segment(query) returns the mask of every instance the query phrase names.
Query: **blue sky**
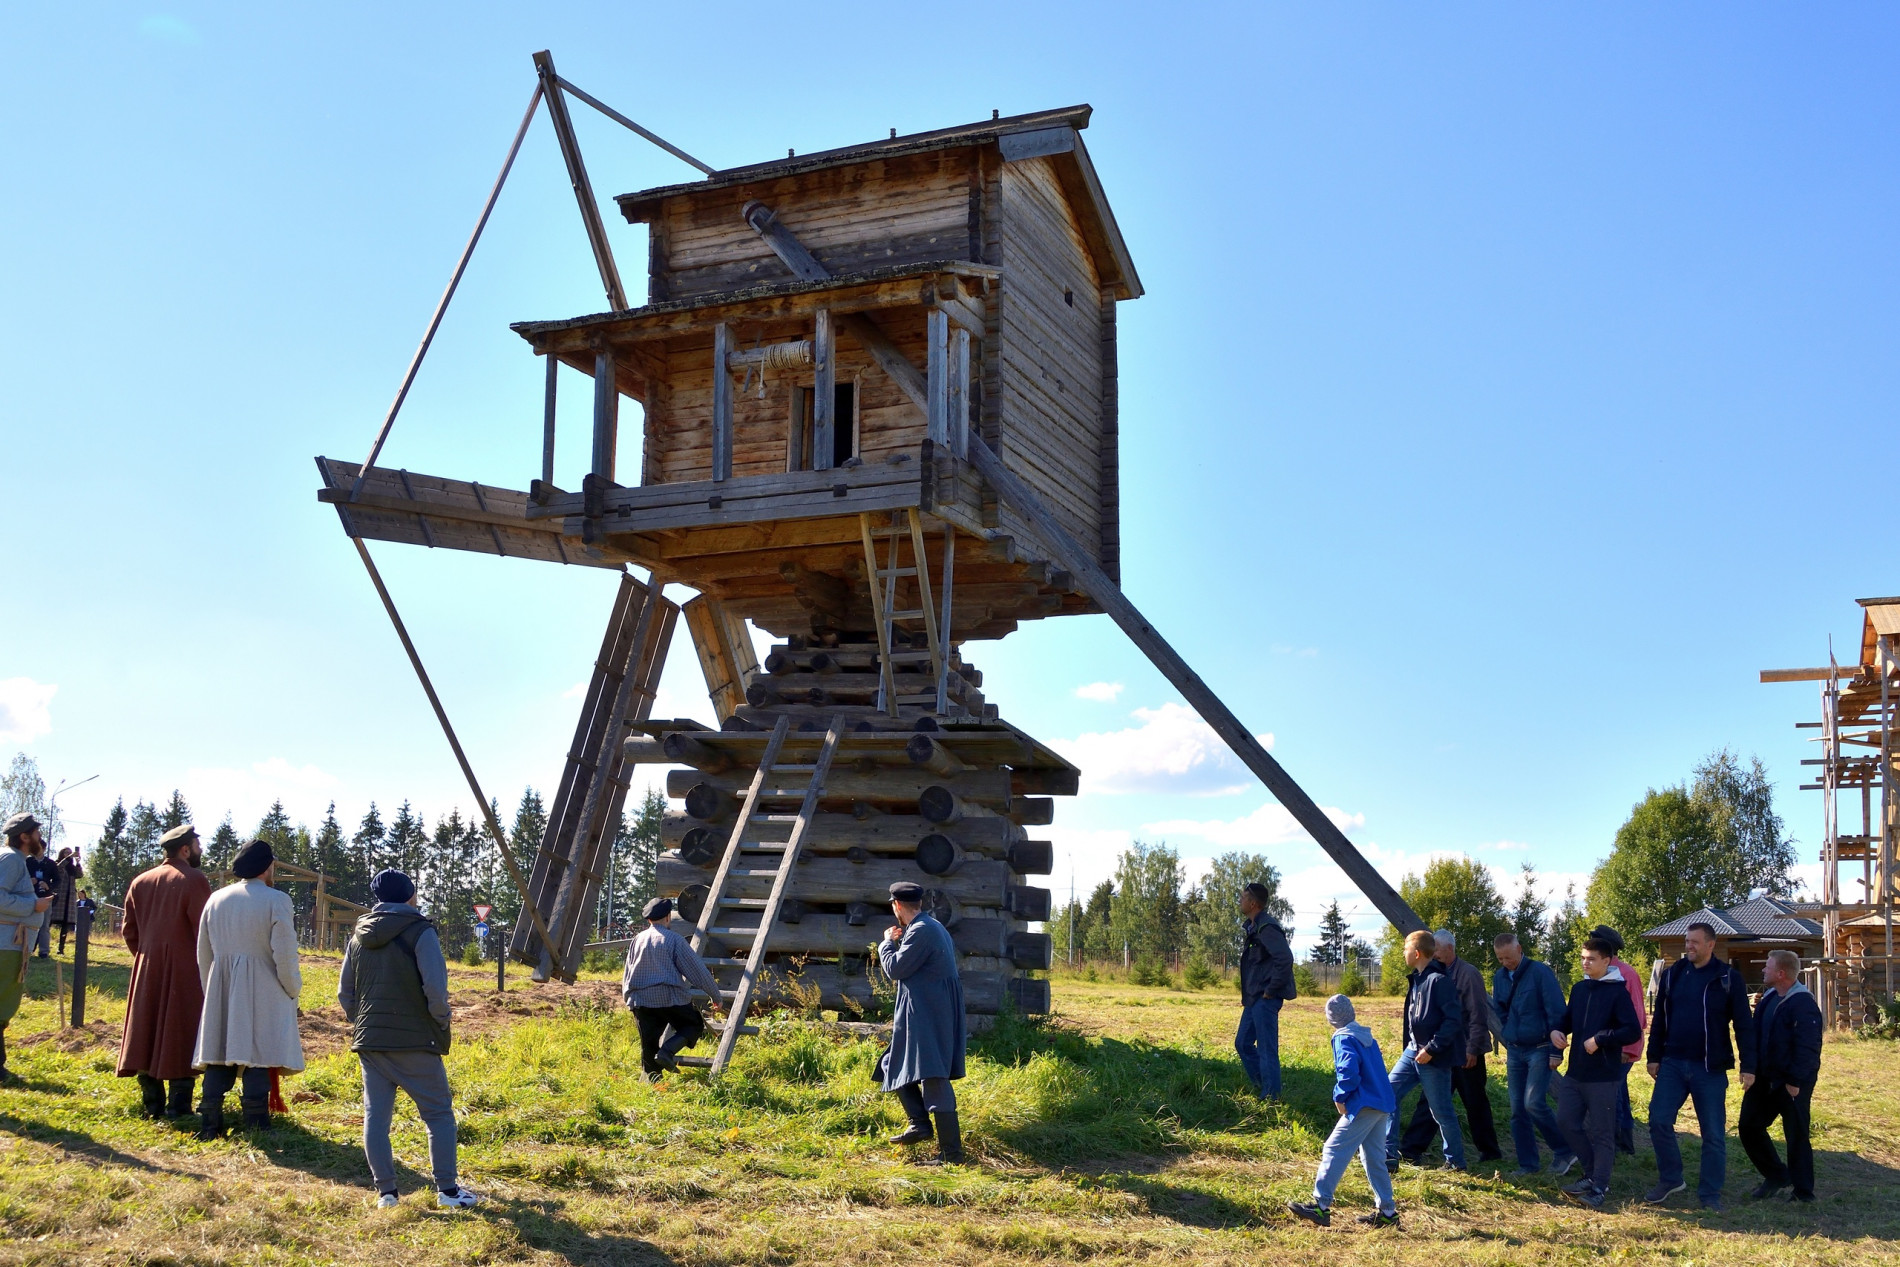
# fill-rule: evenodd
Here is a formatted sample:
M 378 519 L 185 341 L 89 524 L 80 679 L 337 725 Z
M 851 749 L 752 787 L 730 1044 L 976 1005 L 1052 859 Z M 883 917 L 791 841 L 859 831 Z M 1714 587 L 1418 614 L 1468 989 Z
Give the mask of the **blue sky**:
M 1087 140 L 1149 293 L 1122 309 L 1124 583 L 1131 596 L 1393 878 L 1438 852 L 1470 852 L 1507 873 L 1528 860 L 1553 877 L 1585 875 L 1634 801 L 1723 744 L 1767 760 L 1805 858 L 1818 834 L 1816 794 L 1796 793 L 1811 687 L 1757 685 L 1759 667 L 1816 663 L 1858 639 L 1856 597 L 1900 591 L 1890 565 L 1857 547 L 1894 434 L 1899 13 L 1883 7 L 1359 5 L 967 6 L 956 38 L 929 11 L 841 4 L 821 27 L 782 21 L 782 7 L 571 6 L 545 18 L 516 5 L 11 7 L 6 13 L 0 276 L 0 464 L 12 618 L 0 640 L 0 747 L 33 753 L 51 781 L 102 775 L 61 802 L 77 824 L 98 823 L 112 798 L 187 793 L 201 819 L 251 822 L 276 795 L 304 818 L 409 798 L 433 815 L 468 797 L 334 515 L 314 502 L 316 453 L 361 459 L 480 204 L 533 84 L 529 54 L 549 46 L 566 76 L 717 167 L 1080 100 L 1097 110 Z M 1073 618 L 965 649 L 1010 720 L 1088 760 L 1089 792 L 1061 806 L 1055 838 L 1085 886 L 1128 838 L 1165 838 L 1193 860 L 1232 846 L 1267 850 L 1290 879 L 1303 932 L 1345 886 L 1104 618 Z M 385 458 L 416 470 L 524 487 L 538 461 L 540 367 L 506 323 L 597 310 L 598 284 L 544 116 L 535 128 Z M 612 591 L 608 574 L 385 546 L 377 554 L 486 785 L 505 802 L 554 780 Z M 576 114 L 600 195 L 691 177 L 691 170 L 588 111 Z M 666 678 L 668 711 L 706 711 L 684 640 Z M 643 233 L 608 217 L 623 270 L 638 282 Z

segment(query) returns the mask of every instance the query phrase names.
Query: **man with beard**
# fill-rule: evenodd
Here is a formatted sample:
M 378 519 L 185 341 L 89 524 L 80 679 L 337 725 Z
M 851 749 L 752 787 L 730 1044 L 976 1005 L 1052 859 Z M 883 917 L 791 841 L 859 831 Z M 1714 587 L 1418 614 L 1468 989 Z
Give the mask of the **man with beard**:
M 4 829 L 6 848 L 0 850 L 0 1085 L 18 1085 L 22 1080 L 6 1069 L 5 1030 L 20 1006 L 24 990 L 29 940 L 52 901 L 36 894 L 29 863 L 44 851 L 39 821 L 29 813 L 18 813 L 7 820 Z
M 892 1040 L 878 1067 L 881 1085 L 898 1096 L 909 1127 L 891 1142 L 909 1144 L 937 1139 L 938 1155 L 919 1164 L 961 1163 L 965 1160 L 953 1080 L 964 1077 L 967 1035 L 964 999 L 954 943 L 945 927 L 923 909 L 925 890 L 918 884 L 901 881 L 890 886 L 891 907 L 896 920 L 877 947 L 881 968 L 896 985 Z
M 198 925 L 212 888 L 199 867 L 203 856 L 194 825 L 184 823 L 160 838 L 165 860 L 131 880 L 124 901 L 124 941 L 134 958 L 117 1076 L 138 1078 L 144 1113 L 151 1118 L 189 1116 L 195 1079 L 193 1057 L 204 1002 L 197 959 Z

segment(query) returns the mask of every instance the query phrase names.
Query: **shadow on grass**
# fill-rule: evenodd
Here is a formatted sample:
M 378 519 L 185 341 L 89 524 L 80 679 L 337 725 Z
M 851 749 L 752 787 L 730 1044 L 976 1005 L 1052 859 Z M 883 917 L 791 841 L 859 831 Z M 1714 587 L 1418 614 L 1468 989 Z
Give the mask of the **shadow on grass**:
M 45 1122 L 0 1112 L 0 1132 L 57 1147 L 68 1153 L 95 1161 L 153 1173 L 193 1177 L 191 1172 L 159 1164 L 146 1158 L 122 1151 L 86 1132 L 49 1125 Z
M 475 1208 L 507 1220 L 533 1249 L 558 1255 L 563 1262 L 588 1267 L 597 1264 L 619 1267 L 676 1267 L 678 1260 L 649 1241 L 633 1236 L 582 1229 L 564 1216 L 553 1202 L 516 1199 L 490 1200 Z

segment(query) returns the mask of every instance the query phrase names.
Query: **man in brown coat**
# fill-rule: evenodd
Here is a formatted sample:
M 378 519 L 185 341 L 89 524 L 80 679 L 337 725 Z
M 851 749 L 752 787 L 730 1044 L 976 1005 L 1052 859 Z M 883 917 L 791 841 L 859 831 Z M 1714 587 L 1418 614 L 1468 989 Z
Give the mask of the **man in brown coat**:
M 202 853 L 195 827 L 186 823 L 161 837 L 165 860 L 132 880 L 125 895 L 124 940 L 134 956 L 118 1076 L 137 1076 L 146 1115 L 153 1117 L 180 1117 L 190 1114 L 194 1082 L 193 1055 L 204 1002 L 197 959 L 198 923 L 211 893 L 210 883 L 199 869 Z

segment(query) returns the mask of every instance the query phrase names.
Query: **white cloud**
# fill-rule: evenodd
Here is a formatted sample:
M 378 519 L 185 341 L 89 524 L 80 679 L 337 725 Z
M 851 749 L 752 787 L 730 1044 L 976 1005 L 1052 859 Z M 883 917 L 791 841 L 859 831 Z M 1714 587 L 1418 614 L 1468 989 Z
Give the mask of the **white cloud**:
M 1131 714 L 1141 724 L 1120 731 L 1087 733 L 1073 739 L 1053 741 L 1052 746 L 1082 769 L 1082 793 L 1160 793 L 1197 796 L 1227 795 L 1253 785 L 1254 777 L 1195 711 L 1182 704 L 1170 702 L 1154 709 L 1138 708 Z M 1264 734 L 1257 737 L 1264 747 L 1272 748 L 1273 735 Z
M 560 698 L 565 699 L 581 699 L 585 697 L 590 683 L 586 680 L 577 681 L 574 685 L 562 692 Z
M 1075 688 L 1074 695 L 1078 698 L 1100 702 L 1113 703 L 1125 688 L 1121 682 L 1094 682 Z
M 42 684 L 25 677 L 0 679 L 0 743 L 16 744 L 28 742 L 51 731 L 50 702 L 58 688 L 56 684 Z
M 1231 820 L 1168 820 L 1145 824 L 1145 831 L 1164 837 L 1185 835 L 1198 837 L 1227 848 L 1257 848 L 1270 845 L 1312 841 L 1311 837 L 1282 805 L 1269 801 L 1247 815 Z M 1350 813 L 1336 807 L 1322 807 L 1329 819 L 1345 833 L 1364 826 L 1364 814 Z

